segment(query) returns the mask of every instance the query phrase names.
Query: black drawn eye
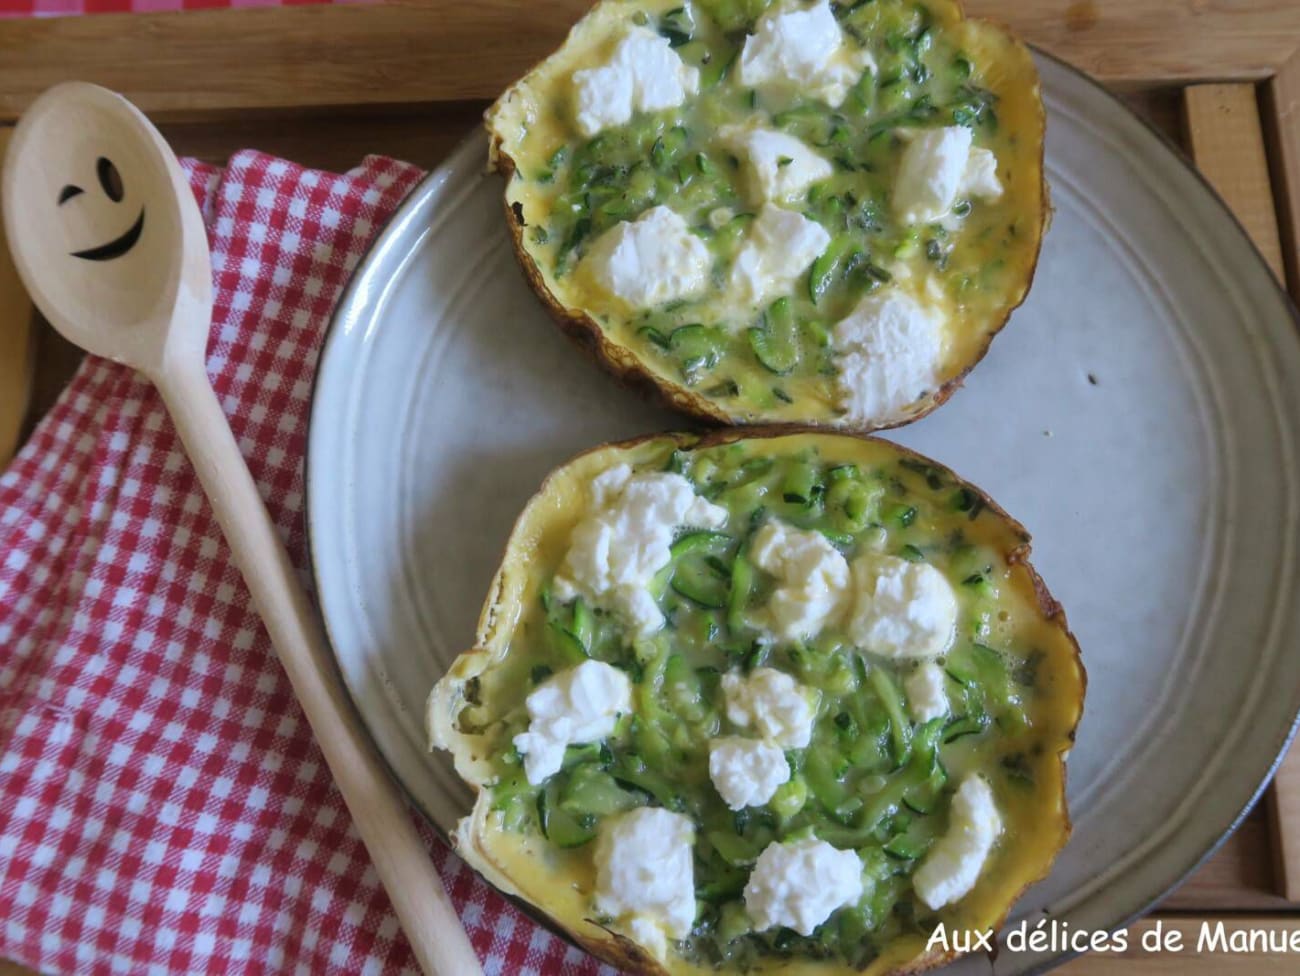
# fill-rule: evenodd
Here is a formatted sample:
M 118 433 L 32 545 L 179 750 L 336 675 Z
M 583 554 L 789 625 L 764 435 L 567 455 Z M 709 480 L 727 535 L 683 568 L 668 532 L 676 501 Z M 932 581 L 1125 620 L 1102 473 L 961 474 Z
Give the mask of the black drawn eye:
M 99 157 L 96 163 L 97 176 L 100 184 L 108 198 L 115 203 L 121 201 L 124 196 L 124 190 L 120 174 L 112 161 L 104 157 Z
M 69 200 L 85 192 L 78 186 L 69 184 L 64 186 L 61 190 L 58 197 L 58 205 L 62 205 Z

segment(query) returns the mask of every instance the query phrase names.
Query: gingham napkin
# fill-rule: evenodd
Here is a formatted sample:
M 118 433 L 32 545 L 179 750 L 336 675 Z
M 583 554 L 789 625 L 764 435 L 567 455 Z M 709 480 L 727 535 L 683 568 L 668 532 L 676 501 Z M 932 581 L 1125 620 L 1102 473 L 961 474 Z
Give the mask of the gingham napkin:
M 130 370 L 91 358 L 0 481 L 0 955 L 49 973 L 370 973 L 414 971 L 409 949 L 271 649 L 157 394 Z M 208 370 L 263 496 L 299 567 L 304 564 L 302 464 L 310 387 L 321 335 L 341 289 L 365 247 L 421 174 L 412 166 L 373 156 L 345 176 L 306 170 L 255 152 L 242 152 L 222 171 L 190 161 L 185 166 L 209 224 L 216 304 L 208 351 Z M 519 914 L 425 831 L 431 852 L 488 973 L 596 973 L 598 965 Z

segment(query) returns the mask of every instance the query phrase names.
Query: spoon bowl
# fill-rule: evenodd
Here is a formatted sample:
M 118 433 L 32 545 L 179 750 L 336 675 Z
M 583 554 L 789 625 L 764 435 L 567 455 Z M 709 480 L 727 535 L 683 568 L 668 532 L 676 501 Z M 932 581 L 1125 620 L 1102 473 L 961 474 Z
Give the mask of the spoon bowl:
M 122 96 L 94 85 L 71 81 L 48 90 L 32 104 L 12 138 L 0 185 L 6 233 L 12 244 L 15 264 L 37 306 L 56 329 L 78 346 L 156 377 L 172 355 L 203 356 L 212 301 L 209 252 L 204 224 L 191 189 L 172 152 L 145 116 Z

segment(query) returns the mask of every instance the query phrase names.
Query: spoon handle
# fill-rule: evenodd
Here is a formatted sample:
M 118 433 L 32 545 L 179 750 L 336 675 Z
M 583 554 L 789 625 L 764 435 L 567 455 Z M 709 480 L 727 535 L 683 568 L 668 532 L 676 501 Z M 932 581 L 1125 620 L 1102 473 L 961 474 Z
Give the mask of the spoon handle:
M 482 968 L 394 783 L 387 774 L 334 673 L 335 666 L 316 615 L 303 590 L 253 480 L 199 358 L 178 355 L 152 379 L 158 387 L 280 659 L 340 791 L 423 971 L 431 976 L 480 976 Z

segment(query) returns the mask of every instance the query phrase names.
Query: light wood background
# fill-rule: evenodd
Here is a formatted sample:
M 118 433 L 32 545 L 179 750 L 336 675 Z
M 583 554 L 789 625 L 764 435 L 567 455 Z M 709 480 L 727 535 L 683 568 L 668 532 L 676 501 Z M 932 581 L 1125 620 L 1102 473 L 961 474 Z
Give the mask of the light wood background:
M 36 94 L 55 82 L 77 77 L 121 90 L 154 116 L 177 151 L 220 163 L 235 149 L 253 147 L 327 169 L 346 169 L 368 152 L 384 153 L 432 167 L 476 124 L 486 101 L 557 43 L 588 0 L 403 0 L 381 6 L 296 8 L 86 17 L 35 21 L 0 21 L 0 151 L 7 138 L 7 128 Z M 1300 1 L 1281 0 L 968 0 L 969 11 L 1008 23 L 1024 37 L 1095 75 L 1186 151 L 1232 207 L 1279 278 L 1300 294 L 1296 233 L 1300 223 Z M 1300 760 L 1284 764 L 1267 799 L 1213 857 L 1147 919 L 1130 928 L 1132 947 L 1124 955 L 1088 955 L 1063 967 L 1068 976 L 1204 976 L 1300 973 L 1299 955 L 1201 956 L 1192 951 L 1150 956 L 1136 944 L 1140 931 L 1158 923 L 1184 931 L 1191 945 L 1202 922 L 1221 919 L 1234 928 L 1300 929 Z M 0 240 L 0 464 L 54 400 L 81 357 L 36 319 L 9 266 Z M 0 976 L 18 976 L 29 971 L 0 961 Z

